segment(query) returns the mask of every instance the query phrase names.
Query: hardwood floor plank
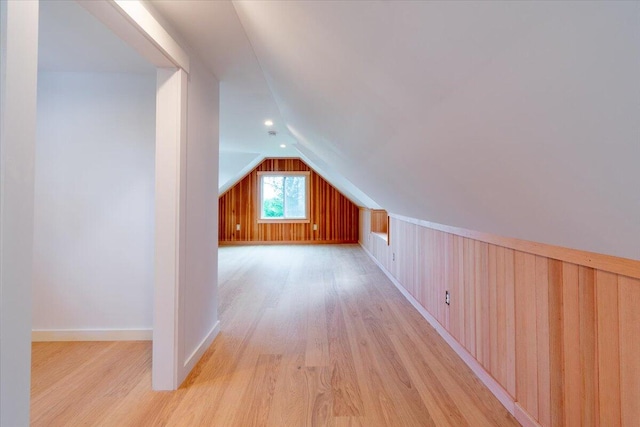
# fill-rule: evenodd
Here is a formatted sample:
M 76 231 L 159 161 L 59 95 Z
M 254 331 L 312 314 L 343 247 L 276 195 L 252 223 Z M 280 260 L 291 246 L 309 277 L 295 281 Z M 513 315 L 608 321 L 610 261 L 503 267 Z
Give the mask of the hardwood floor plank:
M 389 337 L 384 332 L 379 322 L 370 310 L 364 310 L 362 314 L 367 329 L 377 354 L 380 355 L 379 360 L 383 369 L 382 374 L 386 382 L 390 384 L 392 388 L 401 399 L 403 409 L 408 405 L 403 418 L 411 425 L 435 426 L 435 424 L 429 412 L 425 406 L 406 369 L 400 359 Z
M 362 416 L 363 408 L 359 385 L 355 373 L 352 354 L 349 344 L 342 310 L 339 303 L 335 286 L 332 282 L 327 288 L 325 298 L 330 360 L 332 375 L 331 379 L 333 398 L 333 416 Z
M 398 417 L 393 397 L 381 378 L 380 367 L 363 322 L 355 300 L 348 294 L 343 294 L 341 303 L 350 308 L 344 310 L 351 316 L 346 323 L 357 375 L 362 385 L 363 405 L 369 421 L 367 425 L 378 426 L 392 425 L 394 419 Z
M 107 398 L 119 382 L 127 382 L 130 371 L 127 365 L 122 364 L 122 360 L 126 358 L 133 365 L 137 364 L 140 353 L 135 351 L 141 344 L 134 342 L 125 343 L 111 343 L 100 350 L 98 356 L 91 360 L 90 367 L 88 362 L 83 363 L 61 380 L 55 382 L 41 394 L 33 399 L 31 408 L 37 408 L 32 413 L 32 425 L 67 425 L 72 424 L 72 420 L 82 417 L 85 410 Z M 116 377 L 110 374 L 117 370 L 121 370 L 125 373 Z M 87 378 L 86 372 L 93 374 Z M 99 410 L 97 409 L 96 415 L 100 416 Z M 50 422 L 46 420 L 55 420 L 55 422 Z
M 280 375 L 277 383 L 268 425 L 278 426 L 297 425 L 328 425 L 333 417 L 331 389 L 331 370 L 327 367 L 305 367 L 303 363 L 304 359 L 301 355 L 295 360 L 291 358 L 292 362 L 283 362 Z
M 395 322 L 392 312 L 388 309 L 387 303 L 374 297 L 364 300 L 353 297 L 359 293 L 358 285 L 362 287 L 367 285 L 354 279 L 351 281 L 356 286 L 345 286 L 340 288 L 339 292 L 341 301 L 346 305 L 351 306 L 352 320 L 346 324 L 354 324 L 358 327 L 357 332 L 347 331 L 351 337 L 358 337 L 359 342 L 367 344 L 360 347 L 368 361 L 364 365 L 375 367 L 368 374 L 371 380 L 370 386 L 375 392 L 382 407 L 386 408 L 385 419 L 404 419 L 408 425 L 434 425 L 431 415 L 424 404 L 390 339 L 392 335 L 383 325 Z M 387 404 L 393 400 L 386 396 L 386 392 L 393 392 L 394 396 L 400 397 L 394 405 Z M 356 352 L 353 339 L 351 344 Z M 391 412 L 395 412 L 395 416 L 390 416 Z M 370 287 L 370 294 L 374 293 Z M 388 380 L 393 377 L 393 381 Z M 375 355 L 375 361 L 372 356 Z
M 398 313 L 405 322 L 403 346 L 410 356 L 410 360 L 415 364 L 426 385 L 431 388 L 436 400 L 440 406 L 450 417 L 452 426 L 492 426 L 509 425 L 510 420 L 517 424 L 511 416 L 489 391 L 484 388 L 465 364 L 459 365 L 460 359 L 447 344 L 440 340 L 438 334 L 417 314 L 410 320 Z
M 417 389 L 435 424 L 439 426 L 461 426 L 468 425 L 468 423 L 441 382 L 438 377 L 428 365 L 416 365 L 414 356 L 410 350 L 405 347 L 399 337 L 393 336 L 391 338 L 398 352 L 399 356 L 405 364 L 409 373 L 413 379 Z
M 306 304 L 307 311 L 306 318 L 307 333 L 305 351 L 305 364 L 307 367 L 318 366 L 329 366 L 329 347 L 326 323 L 326 308 L 324 298 L 324 289 L 321 277 L 312 276 L 309 282 Z
M 87 355 L 95 355 L 109 350 L 110 343 L 100 342 L 60 342 L 42 343 L 38 342 L 32 344 L 32 382 L 31 386 L 32 400 L 38 400 L 41 394 L 52 384 L 62 380 L 77 370 L 79 365 L 84 363 L 88 360 Z
M 150 342 L 72 343 L 38 343 L 33 345 L 32 425 L 169 426 L 367 426 L 517 426 L 516 422 L 359 247 L 354 245 L 298 246 L 225 247 L 219 250 L 219 283 L 221 332 L 180 388 L 173 392 L 151 392 L 151 346 Z
M 282 359 L 282 355 L 259 355 L 255 369 L 251 376 L 251 380 L 244 393 L 240 403 L 241 410 L 237 412 L 235 421 L 232 425 L 237 425 L 266 426 L 272 401 L 275 390 L 275 386 L 280 367 L 280 363 Z

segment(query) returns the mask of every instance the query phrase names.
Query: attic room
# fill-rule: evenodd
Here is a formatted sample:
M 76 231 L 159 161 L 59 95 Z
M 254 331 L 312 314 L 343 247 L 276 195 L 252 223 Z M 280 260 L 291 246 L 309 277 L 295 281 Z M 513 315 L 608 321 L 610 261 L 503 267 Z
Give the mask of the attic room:
M 0 427 L 35 425 L 414 426 L 633 426 L 640 415 L 640 167 L 640 3 L 623 1 L 567 2 L 407 2 L 339 1 L 333 2 L 118 0 L 0 0 L 0 385 Z

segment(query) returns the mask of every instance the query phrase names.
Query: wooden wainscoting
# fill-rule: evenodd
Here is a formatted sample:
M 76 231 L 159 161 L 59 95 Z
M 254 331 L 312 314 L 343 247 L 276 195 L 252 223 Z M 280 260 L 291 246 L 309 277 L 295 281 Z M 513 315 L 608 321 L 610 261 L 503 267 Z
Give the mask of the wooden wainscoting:
M 267 159 L 231 188 L 219 198 L 219 244 L 240 244 L 244 242 L 259 243 L 356 243 L 358 238 L 358 207 L 308 166 L 300 159 L 290 158 L 286 159 Z M 258 173 L 262 171 L 280 171 L 285 172 L 310 171 L 310 223 L 258 223 Z M 240 231 L 236 230 L 236 224 L 240 224 Z M 313 230 L 313 224 L 317 224 L 317 230 Z
M 360 243 L 407 295 L 424 309 L 426 317 L 436 323 L 436 328 L 460 345 L 460 353 L 493 390 L 523 424 L 549 426 L 600 426 L 637 425 L 640 413 L 640 262 L 548 246 L 549 256 L 544 256 L 546 245 L 493 236 L 489 242 L 467 237 L 474 232 L 433 229 L 429 224 L 391 214 L 390 234 L 394 236 L 389 247 L 373 235 L 361 230 Z M 372 214 L 363 208 L 360 212 L 360 225 L 366 231 Z M 450 305 L 445 304 L 445 291 L 451 293 Z M 575 259 L 585 259 L 589 265 L 575 264 Z M 523 249 L 535 247 L 535 254 Z

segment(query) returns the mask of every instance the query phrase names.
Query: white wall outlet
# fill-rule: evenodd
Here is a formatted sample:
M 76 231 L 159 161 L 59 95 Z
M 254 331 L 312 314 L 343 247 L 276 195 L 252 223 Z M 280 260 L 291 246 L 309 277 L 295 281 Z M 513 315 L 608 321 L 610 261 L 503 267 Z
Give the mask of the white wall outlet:
M 241 227 L 240 224 L 236 224 L 236 231 L 240 231 Z
M 313 230 L 316 231 L 318 230 L 318 228 L 317 224 L 313 224 Z

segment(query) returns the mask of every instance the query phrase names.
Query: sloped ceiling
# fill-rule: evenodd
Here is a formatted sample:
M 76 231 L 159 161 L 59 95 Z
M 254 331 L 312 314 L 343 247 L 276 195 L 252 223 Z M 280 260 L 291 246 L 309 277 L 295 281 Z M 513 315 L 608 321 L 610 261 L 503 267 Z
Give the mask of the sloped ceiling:
M 135 50 L 117 36 L 81 6 L 74 1 L 40 1 L 39 9 L 38 70 L 42 72 L 86 72 L 156 74 L 155 68 L 138 54 Z
M 239 1 L 230 3 L 181 1 L 153 3 L 185 36 L 209 64 L 229 91 L 222 101 L 221 127 L 229 113 L 228 135 L 221 135 L 223 150 L 265 153 L 262 122 L 266 114 L 275 116 L 280 133 L 287 133 L 295 149 L 330 171 L 324 173 L 331 182 L 346 182 L 388 211 L 430 221 L 529 240 L 640 259 L 640 2 L 299 2 Z
M 257 57 L 232 3 L 228 1 L 187 1 L 156 1 L 148 3 L 150 8 L 161 15 L 185 40 L 200 57 L 220 81 L 220 159 L 219 192 L 224 192 L 266 157 L 301 157 L 317 172 L 331 181 L 333 185 L 358 205 L 378 207 L 376 203 L 343 176 L 326 171 L 326 165 L 317 162 L 313 153 L 307 153 L 297 149 L 298 139 L 287 126 L 280 113 Z M 275 124 L 267 129 L 263 123 L 269 118 Z M 268 130 L 276 130 L 276 136 L 268 136 Z
M 259 63 L 231 2 L 225 1 L 157 1 L 151 3 L 151 7 L 161 14 L 183 37 L 220 81 L 220 163 L 219 188 L 222 193 L 265 157 L 286 157 L 299 156 L 293 145 L 297 142 L 288 132 L 265 79 Z M 263 123 L 269 118 L 275 124 L 268 129 Z M 269 136 L 267 130 L 276 130 L 276 136 Z M 288 147 L 281 148 L 281 143 Z

